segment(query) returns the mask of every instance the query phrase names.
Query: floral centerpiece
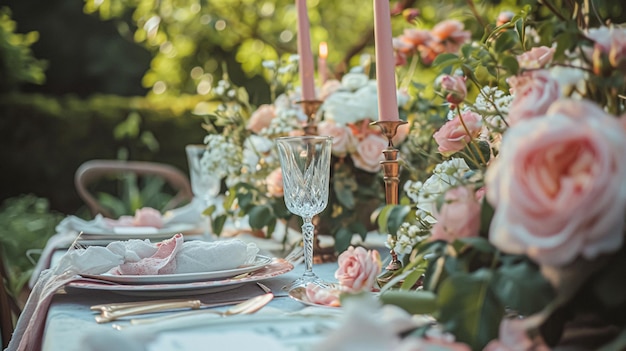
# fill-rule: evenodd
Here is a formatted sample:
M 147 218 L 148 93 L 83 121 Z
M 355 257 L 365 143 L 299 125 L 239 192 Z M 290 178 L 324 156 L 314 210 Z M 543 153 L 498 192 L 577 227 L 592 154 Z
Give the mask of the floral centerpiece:
M 297 69 L 297 59 L 285 63 L 265 62 L 266 67 L 272 75 L 272 93 L 281 88 L 285 91 L 272 100 L 272 104 L 264 104 L 254 108 L 249 104 L 246 91 L 235 86 L 227 79 L 220 81 L 216 89 L 218 106 L 214 114 L 209 115 L 205 127 L 209 132 L 205 140 L 208 149 L 203 158 L 205 166 L 225 181 L 228 191 L 222 206 L 214 206 L 207 212 L 213 216 L 213 231 L 220 234 L 227 219 L 245 217 L 251 228 L 272 235 L 279 220 L 289 222 L 293 217 L 284 205 L 281 171 L 273 140 L 283 136 L 303 135 L 307 118 L 300 103 L 300 89 L 293 87 L 291 81 Z M 367 232 L 376 229 L 370 218 L 373 212 L 385 203 L 380 162 L 383 158 L 382 151 L 388 144 L 378 128 L 368 125 L 377 119 L 376 85 L 361 69 L 357 68 L 345 75 L 341 81 L 329 80 L 320 89 L 318 95 L 322 102 L 317 112 L 317 134 L 333 136 L 331 171 L 331 181 L 329 207 L 319 216 L 316 228 L 319 234 L 331 235 L 335 240 L 334 252 L 342 252 L 350 245 L 353 235 L 358 233 L 364 240 Z M 410 106 L 407 94 L 399 94 L 401 106 Z M 396 142 L 400 145 L 406 135 L 405 128 L 398 135 Z M 403 110 L 405 116 L 409 113 Z
M 409 312 L 430 314 L 435 321 L 394 334 L 391 325 L 380 328 L 380 335 L 394 338 L 388 349 L 407 350 L 494 350 L 543 350 L 554 348 L 620 350 L 626 348 L 626 286 L 623 268 L 626 261 L 625 231 L 626 191 L 626 30 L 609 18 L 614 3 L 546 0 L 508 8 L 484 6 L 484 13 L 470 0 L 469 17 L 460 12 L 459 20 L 448 19 L 428 29 L 426 19 L 417 21 L 396 40 L 399 69 L 413 79 L 421 72 L 438 72 L 431 91 L 423 81 L 413 87 L 423 110 L 442 114 L 435 128 L 422 128 L 430 124 L 426 113 L 415 121 L 407 139 L 417 145 L 435 142 L 440 159 L 418 154 L 427 167 L 404 186 L 403 203 L 381 211 L 381 232 L 391 233 L 387 245 L 402 255 L 405 268 L 382 290 L 381 301 L 403 307 Z M 337 345 L 350 340 L 335 336 L 328 349 L 343 349 Z M 419 290 L 411 289 L 420 278 L 424 282 Z

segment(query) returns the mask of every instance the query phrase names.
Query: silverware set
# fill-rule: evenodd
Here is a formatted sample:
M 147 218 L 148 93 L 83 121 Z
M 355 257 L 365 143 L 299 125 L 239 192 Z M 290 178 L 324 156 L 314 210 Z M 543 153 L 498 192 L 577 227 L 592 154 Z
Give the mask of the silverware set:
M 165 320 L 201 313 L 211 313 L 223 316 L 227 316 L 239 314 L 251 314 L 256 312 L 262 308 L 274 298 L 272 291 L 264 284 L 258 282 L 256 283 L 265 293 L 248 299 L 208 303 L 204 303 L 199 300 L 194 300 L 174 299 L 132 302 L 95 305 L 90 307 L 91 311 L 101 312 L 95 316 L 96 323 L 106 323 L 118 320 L 123 317 L 139 315 L 156 312 L 169 311 L 175 312 L 160 317 L 150 318 L 130 319 L 130 325 L 154 323 Z M 229 306 L 235 305 L 223 312 L 209 309 L 216 307 Z M 114 328 L 118 329 L 122 329 L 128 326 L 113 324 Z M 179 311 L 182 309 L 190 309 L 193 311 Z

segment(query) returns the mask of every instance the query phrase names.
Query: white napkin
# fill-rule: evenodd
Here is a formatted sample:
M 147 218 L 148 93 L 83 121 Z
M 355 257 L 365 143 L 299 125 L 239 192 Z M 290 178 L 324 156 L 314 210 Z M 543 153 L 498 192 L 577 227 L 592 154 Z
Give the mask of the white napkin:
M 73 281 L 81 279 L 78 274 L 101 274 L 126 265 L 137 265 L 144 267 L 152 264 L 165 262 L 161 267 L 173 261 L 175 270 L 178 262 L 177 253 L 182 252 L 181 248 L 187 244 L 183 242 L 181 234 L 176 234 L 174 237 L 154 245 L 147 240 L 131 240 L 123 242 L 113 242 L 106 247 L 90 246 L 85 249 L 71 249 L 63 256 L 55 267 L 43 271 L 33 288 L 25 307 L 19 319 L 12 338 L 8 347 L 7 351 L 24 350 L 39 350 L 41 346 L 42 334 L 47 311 L 53 296 L 60 288 Z M 223 261 L 218 265 L 225 269 L 237 267 L 251 258 L 247 255 L 255 256 L 258 250 L 254 244 L 250 245 L 234 238 L 233 240 L 214 242 L 204 246 L 193 244 L 190 252 L 181 257 L 181 265 L 188 271 L 204 271 L 210 266 L 205 257 L 213 257 L 213 253 Z M 241 253 L 235 256 L 236 251 Z

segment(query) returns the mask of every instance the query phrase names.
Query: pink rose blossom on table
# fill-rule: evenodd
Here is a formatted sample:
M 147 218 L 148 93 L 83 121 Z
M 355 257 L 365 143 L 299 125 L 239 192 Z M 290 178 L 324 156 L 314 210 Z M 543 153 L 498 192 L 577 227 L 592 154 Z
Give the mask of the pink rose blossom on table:
M 323 136 L 333 136 L 332 145 L 332 154 L 340 157 L 344 157 L 355 149 L 357 141 L 349 127 L 340 125 L 331 120 L 324 120 L 318 124 L 318 135 Z
M 490 241 L 504 252 L 527 255 L 540 264 L 550 266 L 565 266 L 579 256 L 591 260 L 602 254 L 615 252 L 623 244 L 624 214 L 626 207 L 626 135 L 617 118 L 610 116 L 592 102 L 566 99 L 554 103 L 546 116 L 522 122 L 509 129 L 504 136 L 500 154 L 487 171 L 486 177 L 487 199 L 496 208 L 490 230 Z
M 388 141 L 383 136 L 375 134 L 368 134 L 363 139 L 358 142 L 355 152 L 350 155 L 356 167 L 368 172 L 378 172 L 381 168 L 380 162 L 384 159 L 382 152 L 388 145 Z
M 461 150 L 470 143 L 472 139 L 477 137 L 480 133 L 482 126 L 482 120 L 479 114 L 469 111 L 465 111 L 460 115 L 464 123 L 468 130 L 466 131 L 458 115 L 453 119 L 442 126 L 433 136 L 439 146 L 437 150 L 445 156 L 449 156 Z
M 457 20 L 445 20 L 435 25 L 431 32 L 432 36 L 437 39 L 439 43 L 443 45 L 445 52 L 454 53 L 458 52 L 461 45 L 469 41 L 471 37 L 471 32 L 464 30 L 464 24 Z
M 351 292 L 372 291 L 375 287 L 377 283 L 377 276 L 381 273 L 382 265 L 378 251 L 374 250 L 367 250 L 362 247 L 355 247 L 350 246 L 347 250 L 340 254 L 338 258 L 338 268 L 335 273 L 335 277 L 341 286 L 343 291 Z
M 526 52 L 521 55 L 517 56 L 517 60 L 521 69 L 532 69 L 545 68 L 552 60 L 555 52 L 555 48 L 546 47 L 545 45 L 540 47 L 533 47 L 530 51 Z
M 552 103 L 560 97 L 560 90 L 558 82 L 553 78 L 547 70 L 539 70 L 535 71 L 529 71 L 517 76 L 509 78 L 509 83 L 514 94 L 509 110 L 508 124 L 512 126 L 523 120 L 534 118 L 545 114 Z
M 441 79 L 441 85 L 443 90 L 446 95 L 446 100 L 451 104 L 450 108 L 455 109 L 457 105 L 463 102 L 467 94 L 467 88 L 465 82 L 465 77 L 445 75 Z
M 305 288 L 306 297 L 311 303 L 334 307 L 340 307 L 340 301 L 339 297 L 341 292 L 340 290 L 336 289 L 323 288 L 313 283 L 309 283 Z
M 263 104 L 256 109 L 252 114 L 249 120 L 246 128 L 257 134 L 261 132 L 261 130 L 269 126 L 271 121 L 275 118 L 276 115 L 274 105 Z
M 268 195 L 274 197 L 282 197 L 284 194 L 284 189 L 282 173 L 281 168 L 277 168 L 268 175 L 266 179 L 266 183 Z
M 480 225 L 480 215 L 481 207 L 472 188 L 462 186 L 453 188 L 447 191 L 444 196 L 444 202 L 440 210 L 436 211 L 433 215 L 437 219 L 437 223 L 433 227 L 431 233 L 431 240 L 443 240 L 451 243 L 455 240 L 461 238 L 478 236 Z
M 433 338 L 424 338 L 408 337 L 403 339 L 398 347 L 394 348 L 393 351 L 471 351 L 470 347 L 464 343 L 460 343 L 443 339 Z
M 530 339 L 526 331 L 526 320 L 522 319 L 503 319 L 500 324 L 499 331 L 499 339 L 493 340 L 488 344 L 486 346 L 483 351 L 549 351 L 550 349 L 539 336 L 536 340 Z
M 159 228 L 163 228 L 163 219 L 161 213 L 157 210 L 153 208 L 147 207 L 136 210 L 133 221 L 133 226 L 145 226 Z

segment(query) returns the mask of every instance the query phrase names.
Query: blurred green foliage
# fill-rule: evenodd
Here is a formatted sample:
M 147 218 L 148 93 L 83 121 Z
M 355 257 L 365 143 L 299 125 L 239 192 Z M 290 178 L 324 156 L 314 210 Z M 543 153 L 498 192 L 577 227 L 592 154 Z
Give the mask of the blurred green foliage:
M 38 40 L 39 36 L 38 32 L 33 31 L 26 34 L 20 34 L 16 33 L 16 22 L 12 20 L 10 8 L 2 7 L 0 10 L 0 78 L 0 93 L 4 93 L 14 91 L 20 84 L 27 83 L 42 84 L 45 79 L 44 71 L 45 67 L 45 62 L 41 60 L 37 60 L 33 55 L 30 46 Z
M 50 236 L 55 233 L 55 227 L 60 222 L 64 215 L 50 210 L 49 201 L 31 194 L 10 198 L 4 201 L 0 207 L 0 258 L 5 260 L 9 275 L 9 291 L 16 299 L 31 275 L 38 257 L 36 253 L 42 249 Z

